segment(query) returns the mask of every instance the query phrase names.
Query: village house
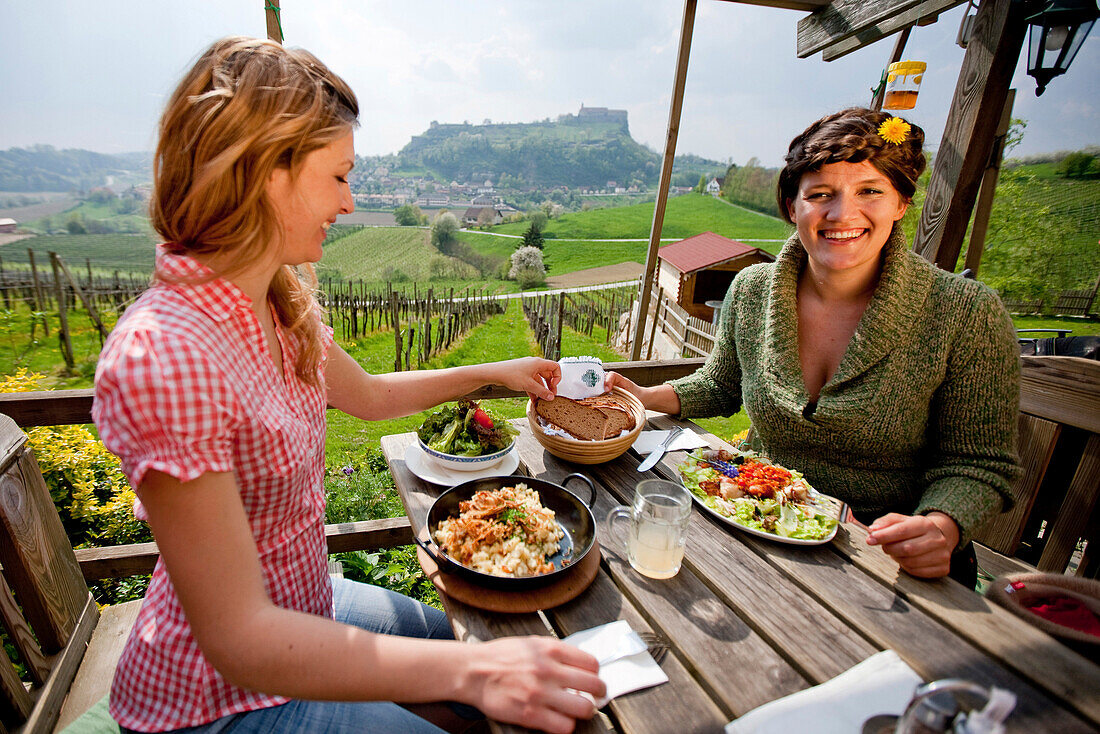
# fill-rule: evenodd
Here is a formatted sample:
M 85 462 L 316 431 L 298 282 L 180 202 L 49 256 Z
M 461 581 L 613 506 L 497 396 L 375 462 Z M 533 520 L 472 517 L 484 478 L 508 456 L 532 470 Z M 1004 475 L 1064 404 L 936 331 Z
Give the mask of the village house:
M 0 218 L 0 233 L 15 233 L 17 225 L 17 220 L 10 218 Z
M 668 298 L 676 302 L 692 316 L 710 320 L 716 309 L 707 302 L 721 302 L 737 272 L 751 264 L 775 261 L 774 255 L 762 250 L 708 231 L 660 248 L 658 252 L 660 263 L 658 283 Z
M 470 206 L 464 213 L 462 219 L 463 224 L 467 226 L 475 226 L 479 224 L 483 212 L 491 212 L 491 214 L 485 214 L 487 219 L 490 215 L 492 218 L 490 223 L 494 225 L 499 224 L 503 221 L 503 215 L 499 210 L 493 207 Z
M 712 177 L 712 179 L 706 184 L 705 191 L 712 196 L 718 197 L 720 193 L 722 185 L 724 182 L 724 177 Z

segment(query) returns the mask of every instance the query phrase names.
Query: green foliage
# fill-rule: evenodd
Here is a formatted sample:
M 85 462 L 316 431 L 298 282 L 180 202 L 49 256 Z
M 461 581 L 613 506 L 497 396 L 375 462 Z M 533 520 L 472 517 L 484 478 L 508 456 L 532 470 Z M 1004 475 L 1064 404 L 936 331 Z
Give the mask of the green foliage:
M 397 224 L 403 226 L 419 226 L 424 216 L 419 207 L 414 204 L 405 204 L 394 209 L 394 219 Z
M 27 432 L 30 444 L 73 547 L 125 544 L 152 540 L 147 525 L 135 519 L 132 512 L 134 495 L 121 471 L 119 462 L 87 428 L 77 425 L 31 427 Z M 0 392 L 24 392 L 45 389 L 42 384 L 43 375 L 29 373 L 24 369 L 0 380 Z
M 779 216 L 775 197 L 775 193 L 779 170 L 761 167 L 757 158 L 753 157 L 745 165 L 740 167 L 731 165 L 725 176 L 721 192 L 722 196 L 731 202 L 773 216 Z
M 436 217 L 431 227 L 431 244 L 443 254 L 451 254 L 450 249 L 457 240 L 455 235 L 460 228 L 457 218 L 452 214 L 447 212 Z
M 72 267 L 84 264 L 86 259 L 90 259 L 99 272 L 109 275 L 117 269 L 125 276 L 132 273 L 147 276 L 152 273 L 155 253 L 155 241 L 153 236 L 144 233 L 126 234 L 113 234 L 43 235 L 21 240 L 18 247 L 5 247 L 3 256 L 5 267 L 9 263 L 29 263 L 27 248 L 34 250 L 37 268 L 49 269 L 48 251 L 55 251 Z
M 1074 179 L 1080 179 L 1100 177 L 1100 163 L 1095 156 L 1082 152 L 1074 152 L 1066 156 L 1056 167 L 1057 174 L 1065 178 Z
M 532 247 L 541 250 L 544 248 L 544 239 L 540 229 L 533 221 L 523 235 L 522 243 L 521 247 Z
M 1064 208 L 1074 188 L 1080 187 L 1095 192 L 1100 185 L 1093 182 L 1065 183 L 1040 181 L 1026 170 L 1018 168 L 1002 172 L 992 210 L 980 274 L 982 280 L 1007 296 L 1032 300 L 1042 298 L 1050 305 L 1062 290 L 1089 287 L 1098 275 L 1096 260 L 1096 227 L 1100 206 L 1094 198 L 1090 205 L 1068 211 Z

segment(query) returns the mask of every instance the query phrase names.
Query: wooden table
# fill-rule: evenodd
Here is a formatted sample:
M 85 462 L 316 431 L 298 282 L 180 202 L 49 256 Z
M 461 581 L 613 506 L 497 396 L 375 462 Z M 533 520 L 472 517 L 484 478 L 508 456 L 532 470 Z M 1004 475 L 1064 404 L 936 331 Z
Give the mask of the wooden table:
M 458 640 L 479 641 L 520 634 L 564 635 L 619 619 L 626 619 L 636 631 L 656 633 L 670 642 L 671 652 L 660 661 L 671 682 L 614 699 L 593 722 L 580 722 L 578 732 L 612 731 L 648 733 L 719 732 L 725 723 L 762 704 L 828 680 L 882 649 L 892 649 L 926 680 L 959 677 L 1012 690 L 1019 698 L 1007 730 L 1015 732 L 1055 731 L 1063 733 L 1100 730 L 1100 667 L 952 580 L 921 581 L 900 573 L 896 564 L 878 548 L 865 545 L 865 530 L 844 523 L 832 543 L 819 547 L 788 546 L 741 533 L 696 510 L 692 516 L 683 568 L 675 578 L 657 581 L 639 575 L 602 541 L 603 565 L 593 584 L 574 600 L 556 608 L 533 614 L 491 614 L 446 597 L 442 600 Z M 543 450 L 523 421 L 517 445 L 523 473 L 555 482 L 578 470 L 594 479 L 599 493 L 593 510 L 604 540 L 603 519 L 612 506 L 627 502 L 639 478 L 639 458 L 633 451 L 607 464 L 585 467 L 558 460 Z M 431 503 L 444 489 L 416 478 L 404 464 L 405 449 L 416 439 L 413 433 L 383 437 L 382 446 L 414 531 L 419 532 Z M 645 476 L 673 478 L 683 452 L 669 454 Z M 684 422 L 716 448 L 726 444 L 693 423 Z M 666 416 L 651 415 L 650 427 L 667 428 L 678 423 Z M 517 727 L 499 726 L 498 731 L 520 731 Z

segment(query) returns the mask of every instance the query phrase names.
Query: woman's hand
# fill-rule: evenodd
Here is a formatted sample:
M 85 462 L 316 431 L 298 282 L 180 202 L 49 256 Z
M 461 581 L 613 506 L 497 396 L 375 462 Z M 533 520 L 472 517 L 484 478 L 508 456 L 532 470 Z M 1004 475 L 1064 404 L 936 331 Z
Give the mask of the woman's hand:
M 491 719 L 518 724 L 544 731 L 565 734 L 573 731 L 576 719 L 590 719 L 596 710 L 592 701 L 577 692 L 585 692 L 598 700 L 606 694 L 606 687 L 598 677 L 599 663 L 594 657 L 572 646 L 548 637 L 502 638 L 485 644 L 466 646 L 472 652 L 464 687 L 469 693 L 468 700 Z
M 554 398 L 557 384 L 561 381 L 561 368 L 557 362 L 537 357 L 526 357 L 485 365 L 490 369 L 493 383 L 501 385 L 510 389 L 524 391 L 530 396 L 550 400 Z
M 652 387 L 642 387 L 620 374 L 612 371 L 606 373 L 604 386 L 606 391 L 611 391 L 614 387 L 618 387 L 632 394 L 639 399 L 647 410 L 653 410 L 676 416 L 680 413 L 680 401 L 678 396 L 670 385 L 666 383 Z
M 909 516 L 896 513 L 890 513 L 875 520 L 869 527 L 868 545 L 881 545 L 884 551 L 898 562 L 902 569 L 914 576 L 924 578 L 938 578 L 948 575 L 952 555 L 958 543 L 960 535 L 959 528 L 951 517 L 941 512 L 931 512 L 926 515 Z

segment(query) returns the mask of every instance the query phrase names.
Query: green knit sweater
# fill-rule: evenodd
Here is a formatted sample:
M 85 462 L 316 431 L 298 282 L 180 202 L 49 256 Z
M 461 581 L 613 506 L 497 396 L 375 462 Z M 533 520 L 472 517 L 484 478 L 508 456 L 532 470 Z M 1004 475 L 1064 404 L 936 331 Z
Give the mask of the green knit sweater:
M 754 265 L 737 274 L 722 307 L 716 347 L 700 371 L 671 383 L 680 399 L 682 417 L 731 415 L 744 405 L 754 426 L 756 447 L 777 463 L 800 470 L 818 490 L 844 500 L 865 519 L 893 511 L 914 515 L 936 510 L 949 514 L 959 526 L 963 544 L 977 526 L 1011 503 L 1009 486 L 1017 474 L 1016 437 L 1019 396 L 1019 358 L 1013 325 L 997 296 L 984 285 L 940 270 L 910 251 L 898 226 L 885 246 L 881 279 L 834 376 L 823 386 L 814 409 L 803 382 L 798 346 L 796 287 L 807 256 L 796 234 L 789 239 L 774 263 Z

